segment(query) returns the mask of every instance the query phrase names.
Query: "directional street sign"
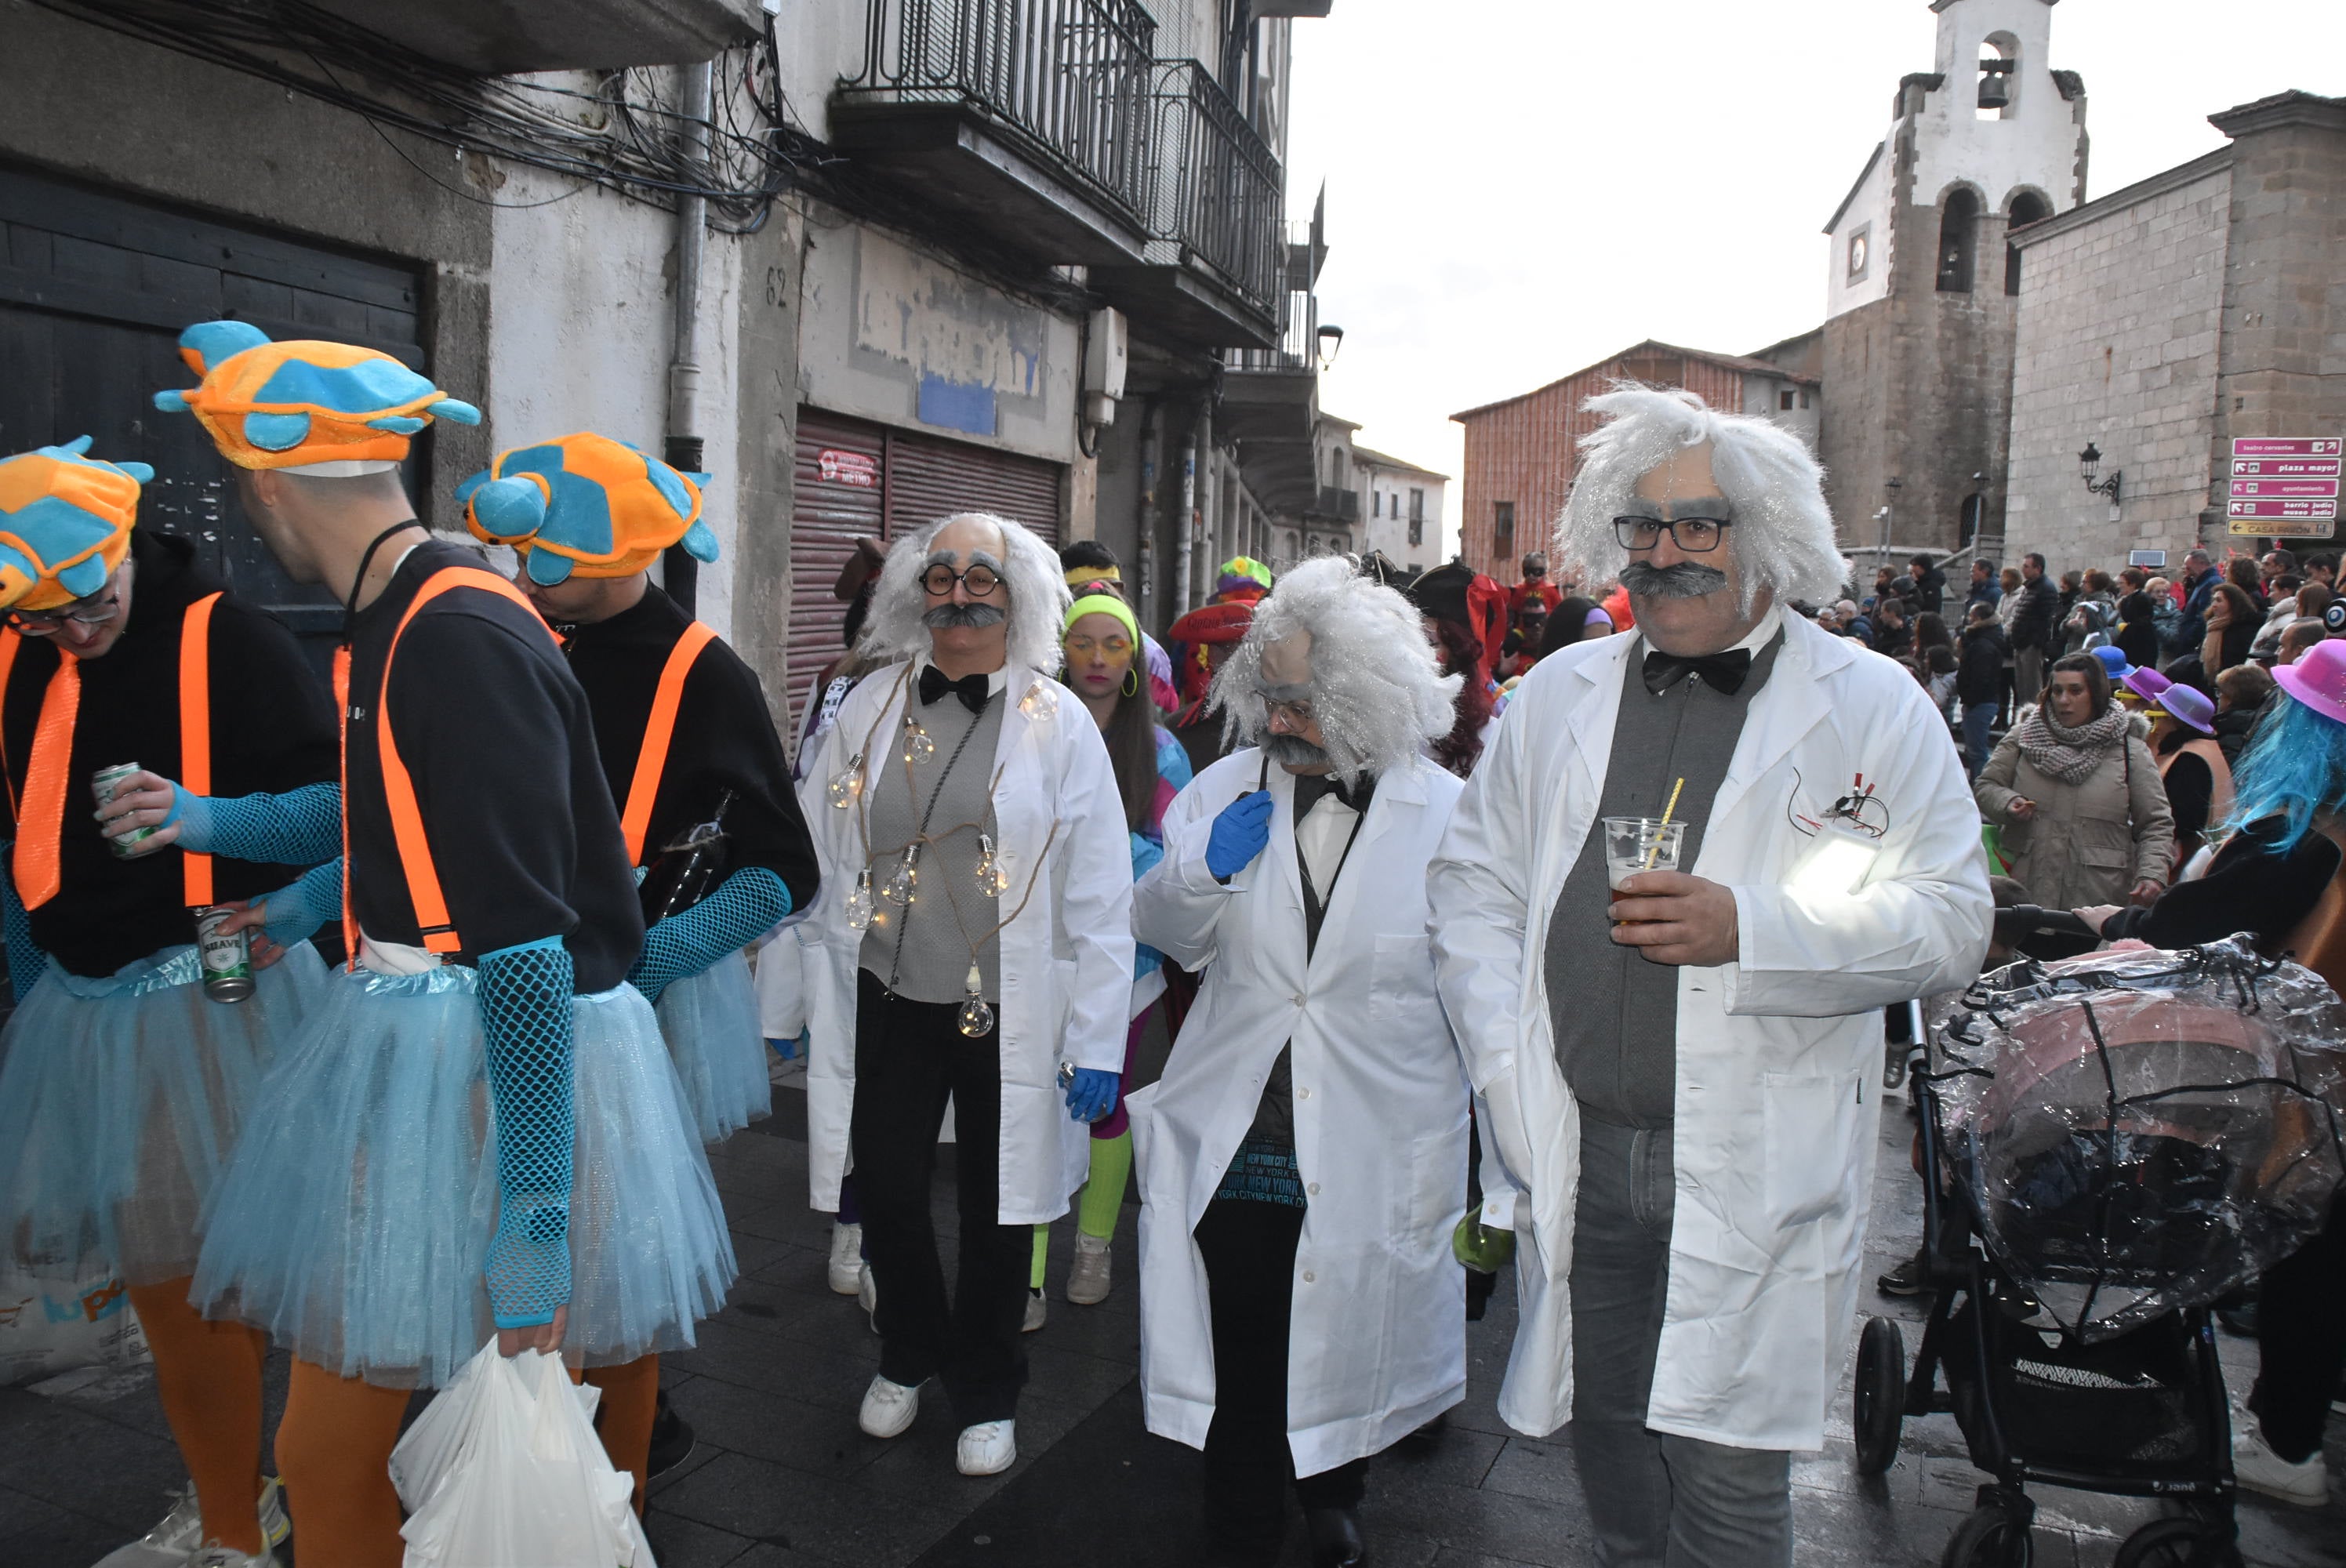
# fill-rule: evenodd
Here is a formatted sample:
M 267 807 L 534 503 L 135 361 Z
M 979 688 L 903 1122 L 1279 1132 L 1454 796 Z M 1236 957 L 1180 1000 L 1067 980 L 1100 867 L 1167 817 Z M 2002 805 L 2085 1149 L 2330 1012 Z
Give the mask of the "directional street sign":
M 2346 479 L 2346 437 L 2239 437 L 2232 439 L 2227 506 L 2229 532 L 2238 535 L 2326 536 L 2333 531 L 2339 513 L 2341 479 Z

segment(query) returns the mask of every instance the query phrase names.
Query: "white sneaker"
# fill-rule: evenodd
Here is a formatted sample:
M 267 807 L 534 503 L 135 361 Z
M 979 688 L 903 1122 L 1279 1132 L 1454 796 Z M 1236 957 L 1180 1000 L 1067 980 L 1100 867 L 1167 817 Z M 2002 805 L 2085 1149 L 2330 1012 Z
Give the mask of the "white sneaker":
M 1038 1331 L 1046 1326 L 1047 1312 L 1047 1300 L 1040 1290 L 1030 1289 L 1025 1305 L 1021 1332 L 1029 1333 Z
M 2323 1455 L 2319 1451 L 2303 1461 L 2294 1463 L 2280 1459 L 2263 1441 L 2256 1415 L 2244 1410 L 2234 1410 L 2232 1456 L 2236 1480 L 2240 1486 L 2297 1506 L 2313 1508 L 2324 1507 L 2328 1498 L 2328 1479 Z
M 1072 1267 L 1066 1289 L 1066 1298 L 1071 1303 L 1088 1306 L 1102 1302 L 1110 1292 L 1112 1273 L 1111 1239 L 1094 1237 L 1079 1231 L 1076 1239 Z
M 1016 1460 L 1013 1420 L 1005 1420 L 971 1426 L 962 1431 L 957 1441 L 956 1462 L 960 1473 L 968 1476 L 991 1476 L 1008 1469 Z
M 904 1386 L 876 1374 L 862 1400 L 858 1423 L 864 1433 L 876 1438 L 890 1439 L 899 1436 L 912 1425 L 918 1412 L 920 1385 Z
M 849 1296 L 859 1295 L 862 1266 L 861 1255 L 862 1233 L 861 1224 L 833 1224 L 828 1264 L 828 1285 L 834 1293 Z
M 174 1493 L 173 1507 L 146 1536 L 107 1555 L 94 1568 L 185 1568 L 201 1543 L 202 1523 L 196 1491 L 192 1483 Z M 262 1556 L 250 1561 L 274 1564 L 273 1549 L 290 1536 L 291 1525 L 282 1508 L 280 1481 L 272 1476 L 266 1479 L 258 1506 L 265 1546 Z

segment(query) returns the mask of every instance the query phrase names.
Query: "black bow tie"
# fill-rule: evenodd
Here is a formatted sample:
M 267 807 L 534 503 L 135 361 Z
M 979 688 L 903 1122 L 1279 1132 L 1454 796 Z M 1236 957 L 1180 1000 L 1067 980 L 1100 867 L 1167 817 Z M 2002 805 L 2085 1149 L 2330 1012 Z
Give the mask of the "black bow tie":
M 1299 820 L 1314 808 L 1323 796 L 1333 796 L 1342 804 L 1357 812 L 1365 813 L 1373 793 L 1375 783 L 1373 777 L 1365 775 L 1355 785 L 1348 786 L 1332 775 L 1296 775 L 1295 779 L 1296 814 Z
M 1736 695 L 1746 682 L 1753 657 L 1749 649 L 1735 649 L 1708 656 L 1679 657 L 1651 648 L 1645 656 L 1642 673 L 1644 684 L 1651 694 L 1660 696 L 1674 684 L 1690 675 L 1698 675 L 1717 692 L 1729 696 Z
M 919 695 L 923 706 L 933 705 L 949 694 L 956 695 L 972 714 L 982 714 L 990 699 L 990 676 L 982 673 L 969 675 L 955 680 L 946 677 L 933 665 L 923 667 L 919 678 Z

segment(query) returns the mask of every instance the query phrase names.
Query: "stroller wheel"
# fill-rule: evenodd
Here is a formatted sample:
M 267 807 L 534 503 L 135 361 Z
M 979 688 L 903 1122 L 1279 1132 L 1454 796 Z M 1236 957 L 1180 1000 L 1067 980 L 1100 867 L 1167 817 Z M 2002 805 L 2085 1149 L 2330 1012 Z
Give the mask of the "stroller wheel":
M 2153 1520 L 2127 1537 L 2113 1557 L 2113 1568 L 2237 1568 L 2241 1560 L 2228 1525 L 2200 1517 L 2167 1517 Z
M 1966 1517 L 1951 1536 L 1941 1560 L 1941 1568 L 2030 1568 L 2034 1555 L 2028 1522 L 2005 1507 L 1996 1503 L 1985 1503 Z
M 1858 1472 L 1872 1477 L 1885 1472 L 1896 1460 L 1902 1421 L 1906 1372 L 1901 1329 L 1893 1319 L 1874 1317 L 1866 1323 L 1859 1345 L 1855 1380 L 1854 1436 Z

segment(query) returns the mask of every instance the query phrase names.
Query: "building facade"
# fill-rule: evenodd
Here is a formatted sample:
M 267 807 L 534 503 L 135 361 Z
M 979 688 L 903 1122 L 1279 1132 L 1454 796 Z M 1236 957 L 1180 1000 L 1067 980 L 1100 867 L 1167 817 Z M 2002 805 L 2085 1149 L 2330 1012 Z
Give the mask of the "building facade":
M 780 710 L 842 647 L 832 579 L 860 535 L 889 537 L 958 508 L 999 510 L 1056 539 L 1099 535 L 1122 554 L 1158 627 L 1210 588 L 1210 562 L 1268 542 L 1282 439 L 1309 452 L 1317 406 L 1311 289 L 1325 253 L 1324 221 L 1287 222 L 1283 170 L 1290 29 L 1330 0 L 617 0 L 585 10 L 544 0 L 287 8 L 280 50 L 242 51 L 245 21 L 194 0 L 157 0 L 123 13 L 74 0 L 27 0 L 8 11 L 7 38 L 20 88 L 0 102 L 0 331 L 12 372 L 0 391 L 0 439 L 10 451 L 91 433 L 107 455 L 155 463 L 146 520 L 199 539 L 237 584 L 323 640 L 334 608 L 276 574 L 189 422 L 152 419 L 148 394 L 183 381 L 171 340 L 189 321 L 240 316 L 279 336 L 337 336 L 389 351 L 487 412 L 483 429 L 440 426 L 418 442 L 409 484 L 427 523 L 457 527 L 451 490 L 503 447 L 590 427 L 712 473 L 706 512 L 724 556 L 696 573 L 679 554 L 667 585 L 749 657 Z M 1260 453 L 1215 419 L 1226 383 L 1247 381 L 1273 424 Z
M 1817 335 L 1811 332 L 1761 351 L 1767 357 L 1719 354 L 1647 341 L 1532 392 L 1453 414 L 1465 428 L 1458 551 L 1473 568 L 1508 584 L 1516 581 L 1522 555 L 1548 549 L 1553 529 L 1576 471 L 1579 442 L 1596 430 L 1600 420 L 1584 407 L 1587 400 L 1623 381 L 1691 390 L 1711 406 L 1766 416 L 1814 443 L 1824 417 L 1821 381 L 1814 372 Z
M 1447 561 L 1452 554 L 1445 528 L 1443 502 L 1449 477 L 1375 451 L 1355 446 L 1354 462 L 1364 476 L 1368 494 L 1363 550 L 1381 552 L 1386 558 L 1413 574 Z
M 2016 361 L 2012 401 L 2007 549 L 2042 551 L 2055 569 L 2119 564 L 2134 550 L 2165 550 L 2171 564 L 2191 546 L 2259 548 L 2260 523 L 2227 520 L 2231 441 L 2238 437 L 2346 437 L 2346 100 L 2290 92 L 2209 117 L 2231 140 L 2224 148 L 2021 230 Z M 2116 478 L 2116 494 L 2087 489 L 2079 457 L 2090 443 L 2101 455 L 2100 482 Z M 2335 542 L 2334 522 L 2294 542 Z
M 1831 220 L 1821 372 L 1841 413 L 1821 433 L 1829 498 L 1847 547 L 1862 567 L 1886 545 L 1893 556 L 1921 548 L 1943 553 L 2002 531 L 2018 268 L 2007 231 L 2073 208 L 2085 199 L 2087 144 L 2083 79 L 2050 66 L 2051 0 L 1931 0 L 1937 19 L 1934 68 L 1899 83 L 1890 126 Z

